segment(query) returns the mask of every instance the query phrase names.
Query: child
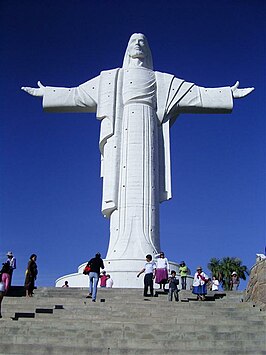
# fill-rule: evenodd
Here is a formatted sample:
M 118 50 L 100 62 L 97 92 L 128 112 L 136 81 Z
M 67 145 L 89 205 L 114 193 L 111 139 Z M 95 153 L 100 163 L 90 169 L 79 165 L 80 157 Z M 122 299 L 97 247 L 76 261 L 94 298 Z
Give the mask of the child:
M 155 272 L 156 268 L 155 263 L 156 262 L 152 261 L 152 257 L 149 253 L 147 256 L 146 254 L 146 262 L 143 269 L 137 274 L 137 278 L 138 277 L 143 273 L 145 272 L 144 283 L 144 297 L 149 297 L 147 296 L 153 297 L 153 280 L 155 277 Z M 150 287 L 150 295 L 148 295 L 148 287 Z
M 171 276 L 168 278 L 169 286 L 168 301 L 172 301 L 174 294 L 175 301 L 177 301 L 179 300 L 178 293 L 179 291 L 177 285 L 179 284 L 179 280 L 177 279 L 176 278 L 176 273 L 173 269 L 171 272 Z
M 219 289 L 219 282 L 213 275 L 212 279 L 212 283 L 211 290 L 214 291 L 218 291 Z
M 106 282 L 108 278 L 105 271 L 102 271 L 102 274 L 100 276 L 100 287 L 106 287 Z
M 106 287 L 108 288 L 112 288 L 114 283 L 113 280 L 109 274 L 107 274 L 106 277 L 107 277 L 106 282 Z

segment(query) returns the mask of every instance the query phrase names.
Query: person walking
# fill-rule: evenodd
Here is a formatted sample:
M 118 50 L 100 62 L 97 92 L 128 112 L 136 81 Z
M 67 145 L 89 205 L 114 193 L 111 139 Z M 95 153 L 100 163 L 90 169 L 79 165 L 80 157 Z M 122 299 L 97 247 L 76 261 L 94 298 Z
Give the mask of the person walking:
M 89 295 L 85 298 L 92 298 L 92 302 L 96 302 L 97 292 L 98 280 L 99 282 L 100 269 L 104 269 L 104 265 L 100 252 L 96 253 L 95 257 L 89 260 L 88 265 L 90 268 L 91 269 L 89 273 Z
M 160 252 L 160 253 L 157 258 L 156 265 L 156 274 L 155 283 L 159 284 L 161 289 L 163 288 L 164 292 L 165 290 L 165 286 L 167 282 L 168 278 L 168 270 L 170 273 L 169 263 L 167 258 L 165 257 L 164 252 Z
M 182 290 L 186 290 L 186 283 L 188 271 L 188 267 L 186 265 L 184 261 L 181 261 L 179 268 L 180 276 L 181 276 L 181 280 Z
M 205 296 L 207 293 L 207 287 L 206 283 L 208 282 L 208 276 L 202 271 L 202 267 L 200 266 L 199 266 L 194 276 L 193 284 L 193 288 L 192 293 L 197 295 L 197 299 L 203 301 L 205 300 Z
M 1 280 L 4 285 L 4 290 L 5 294 L 7 294 L 10 282 L 10 267 L 8 263 L 6 262 L 2 264 L 2 268 L 0 272 L 1 276 Z
M 239 278 L 236 272 L 234 271 L 231 276 L 230 285 L 230 290 L 235 291 L 237 291 L 239 286 L 240 282 Z
M 4 297 L 5 293 L 5 286 L 3 282 L 2 281 L 2 274 L 0 274 L 0 318 L 2 318 L 1 307 L 2 301 Z
M 13 272 L 16 268 L 16 259 L 13 254 L 12 251 L 10 251 L 6 254 L 7 258 L 7 261 L 5 262 L 9 264 L 9 274 L 10 276 L 9 283 L 8 287 L 12 286 L 11 285 Z
M 149 297 L 147 296 L 153 297 L 153 280 L 155 276 L 156 270 L 156 265 L 154 261 L 152 261 L 152 257 L 149 253 L 147 256 L 146 254 L 146 262 L 143 269 L 137 274 L 137 278 L 138 277 L 143 273 L 145 273 L 144 282 L 144 297 Z M 150 294 L 148 294 L 148 288 L 150 288 Z
M 33 295 L 33 291 L 35 287 L 35 281 L 37 277 L 38 271 L 36 262 L 37 258 L 37 256 L 36 254 L 32 254 L 30 257 L 27 267 L 25 275 L 25 281 L 24 285 L 26 290 L 26 297 L 32 297 Z
M 171 272 L 171 276 L 168 278 L 169 286 L 168 301 L 172 301 L 173 299 L 173 294 L 176 302 L 177 301 L 179 300 L 178 293 L 179 292 L 178 287 L 179 281 L 176 277 L 176 271 L 172 270 Z

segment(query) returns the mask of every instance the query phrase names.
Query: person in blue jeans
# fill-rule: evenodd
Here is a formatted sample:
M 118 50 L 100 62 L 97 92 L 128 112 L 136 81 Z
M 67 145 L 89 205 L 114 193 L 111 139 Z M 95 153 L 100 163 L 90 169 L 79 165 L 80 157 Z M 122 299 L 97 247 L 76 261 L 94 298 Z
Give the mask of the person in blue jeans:
M 90 262 L 89 260 L 88 265 L 91 269 L 88 276 L 89 276 L 89 295 L 85 298 L 92 298 L 92 302 L 96 302 L 97 290 L 98 280 L 99 282 L 100 269 L 104 269 L 104 266 L 103 261 L 101 258 L 101 254 L 99 253 L 97 253 L 94 258 L 90 259 Z

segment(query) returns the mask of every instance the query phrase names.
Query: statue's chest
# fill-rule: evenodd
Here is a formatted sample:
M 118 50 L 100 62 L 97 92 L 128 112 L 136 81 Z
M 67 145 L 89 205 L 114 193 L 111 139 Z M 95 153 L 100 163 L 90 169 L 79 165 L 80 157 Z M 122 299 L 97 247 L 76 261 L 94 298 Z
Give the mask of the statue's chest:
M 156 106 L 156 81 L 154 71 L 142 68 L 137 68 L 135 69 L 127 69 L 124 71 L 123 86 L 123 103 L 125 104 L 133 102 L 138 103 L 136 102 L 144 103 L 148 104 L 154 107 Z

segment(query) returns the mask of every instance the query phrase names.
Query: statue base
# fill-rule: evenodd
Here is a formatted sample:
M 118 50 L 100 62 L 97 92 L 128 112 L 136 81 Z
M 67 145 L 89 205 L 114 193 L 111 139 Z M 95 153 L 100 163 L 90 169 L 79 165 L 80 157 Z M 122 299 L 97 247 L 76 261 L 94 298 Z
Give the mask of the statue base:
M 137 276 L 138 272 L 143 269 L 146 260 L 140 259 L 104 259 L 105 270 L 108 275 L 109 273 L 114 282 L 113 288 L 143 288 L 144 284 L 143 282 L 144 274 L 142 274 L 138 279 Z M 78 268 L 78 272 L 60 277 L 55 282 L 55 287 L 62 287 L 67 280 L 70 287 L 88 287 L 88 276 L 83 274 L 83 270 L 87 263 L 82 263 Z M 177 276 L 180 280 L 179 284 L 179 288 L 181 288 L 181 280 L 179 274 L 179 268 L 177 263 L 169 261 L 170 270 L 176 270 Z M 193 280 L 192 276 L 187 276 L 187 289 L 190 289 Z M 155 283 L 155 290 L 157 287 Z

